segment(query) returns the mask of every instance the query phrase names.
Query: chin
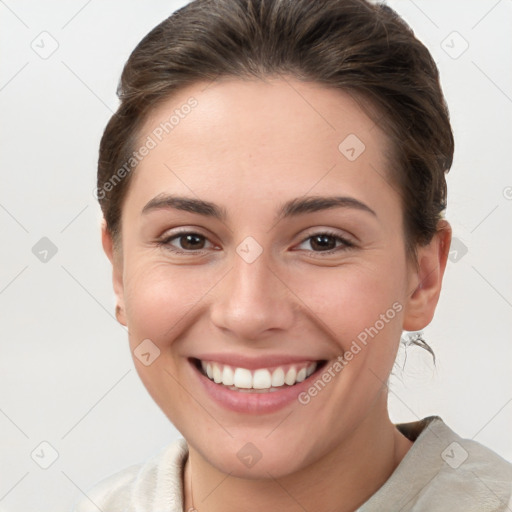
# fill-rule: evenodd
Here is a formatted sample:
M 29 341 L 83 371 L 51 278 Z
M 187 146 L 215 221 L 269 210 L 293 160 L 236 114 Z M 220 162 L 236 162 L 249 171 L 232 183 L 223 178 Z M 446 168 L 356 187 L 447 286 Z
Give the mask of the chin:
M 224 442 L 218 442 L 215 449 L 211 441 L 205 446 L 199 445 L 196 449 L 205 460 L 219 471 L 233 477 L 254 480 L 266 480 L 270 478 L 282 478 L 301 469 L 306 466 L 307 462 L 304 458 L 304 442 L 295 442 L 285 441 L 282 437 L 276 436 L 275 440 L 265 439 L 267 432 L 256 436 L 236 437 Z

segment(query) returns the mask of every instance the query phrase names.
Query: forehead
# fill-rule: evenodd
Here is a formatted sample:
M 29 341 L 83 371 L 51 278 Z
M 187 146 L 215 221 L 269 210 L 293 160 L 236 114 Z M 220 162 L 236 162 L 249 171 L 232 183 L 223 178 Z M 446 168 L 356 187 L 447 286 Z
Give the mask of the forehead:
M 351 94 L 314 83 L 282 78 L 259 80 L 222 79 L 209 83 L 197 83 L 181 90 L 157 107 L 148 117 L 140 133 L 138 147 L 151 140 L 151 149 L 139 164 L 130 188 L 135 190 L 139 196 L 149 199 L 166 188 L 179 187 L 182 191 L 201 195 L 227 194 L 233 199 L 244 189 L 249 189 L 252 199 L 270 200 L 277 195 L 301 196 L 308 192 L 317 193 L 332 192 L 333 186 L 343 186 L 343 192 L 359 193 L 386 186 L 386 176 L 388 139 Z

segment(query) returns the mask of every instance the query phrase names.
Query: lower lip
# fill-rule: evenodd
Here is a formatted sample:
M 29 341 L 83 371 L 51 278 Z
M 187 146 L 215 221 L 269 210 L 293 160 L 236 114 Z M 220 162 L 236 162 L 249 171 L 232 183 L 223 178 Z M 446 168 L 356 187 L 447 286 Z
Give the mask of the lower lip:
M 298 398 L 299 394 L 305 391 L 311 384 L 311 380 L 324 365 L 319 366 L 314 373 L 303 381 L 290 387 L 286 387 L 281 390 L 263 393 L 261 392 L 240 392 L 232 390 L 225 386 L 214 382 L 200 372 L 193 361 L 189 361 L 202 386 L 211 398 L 220 405 L 229 410 L 240 413 L 257 414 L 273 413 L 284 408 L 294 402 L 298 402 Z

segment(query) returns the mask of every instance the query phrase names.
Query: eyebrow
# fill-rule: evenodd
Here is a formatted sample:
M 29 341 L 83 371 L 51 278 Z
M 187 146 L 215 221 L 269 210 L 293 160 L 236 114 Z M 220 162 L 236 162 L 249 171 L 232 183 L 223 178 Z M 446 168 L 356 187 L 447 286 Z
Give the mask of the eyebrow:
M 288 201 L 281 206 L 276 217 L 276 221 L 303 214 L 316 212 L 334 208 L 348 208 L 370 213 L 377 218 L 377 213 L 364 203 L 352 197 L 344 196 L 330 196 L 326 197 L 318 196 L 306 196 Z M 165 209 L 175 209 L 194 213 L 224 221 L 227 219 L 227 213 L 225 209 L 211 202 L 195 198 L 172 195 L 162 193 L 150 200 L 142 209 L 143 214 L 156 210 Z

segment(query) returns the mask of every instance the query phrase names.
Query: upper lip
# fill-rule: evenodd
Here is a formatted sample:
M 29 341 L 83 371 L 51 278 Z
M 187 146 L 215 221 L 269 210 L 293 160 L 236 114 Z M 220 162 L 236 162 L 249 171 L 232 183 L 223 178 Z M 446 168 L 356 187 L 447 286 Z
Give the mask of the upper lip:
M 317 362 L 325 360 L 317 357 L 299 356 L 293 356 L 286 354 L 269 354 L 256 357 L 249 357 L 241 354 L 219 353 L 208 353 L 194 356 L 192 357 L 195 359 L 207 362 L 214 362 L 235 367 L 245 368 L 251 370 L 293 364 L 311 362 Z

